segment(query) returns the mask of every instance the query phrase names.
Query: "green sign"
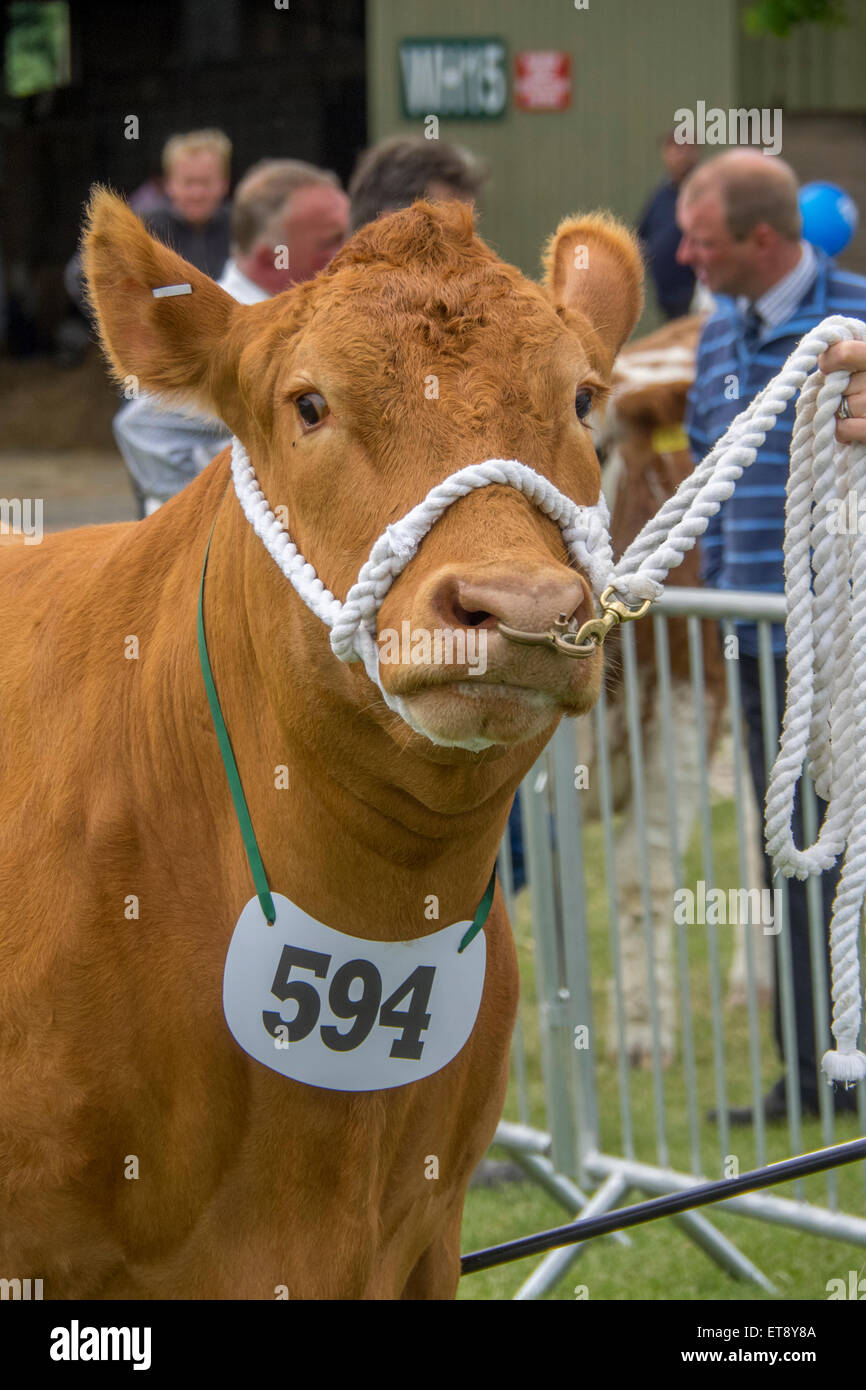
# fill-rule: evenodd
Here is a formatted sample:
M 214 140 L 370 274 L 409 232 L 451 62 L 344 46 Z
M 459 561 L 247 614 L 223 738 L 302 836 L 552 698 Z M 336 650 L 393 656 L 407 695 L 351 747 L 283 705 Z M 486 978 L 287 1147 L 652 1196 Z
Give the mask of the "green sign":
M 499 117 L 505 112 L 507 93 L 506 45 L 501 39 L 406 39 L 400 42 L 399 51 L 403 112 L 406 117 L 412 119 L 433 115 L 462 119 L 487 119 Z
M 46 3 L 32 3 L 27 0 L 18 0 L 8 6 L 4 61 L 6 94 L 13 97 L 25 97 L 67 84 L 70 80 L 70 46 L 68 5 L 65 0 L 50 0 Z

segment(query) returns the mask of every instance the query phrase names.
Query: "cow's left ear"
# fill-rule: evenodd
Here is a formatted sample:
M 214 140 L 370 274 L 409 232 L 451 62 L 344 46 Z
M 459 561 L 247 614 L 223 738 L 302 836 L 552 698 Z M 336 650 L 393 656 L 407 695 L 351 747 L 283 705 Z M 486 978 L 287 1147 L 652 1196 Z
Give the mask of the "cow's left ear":
M 133 375 L 142 390 L 157 393 L 178 404 L 189 404 L 218 417 L 224 404 L 219 400 L 220 360 L 230 358 L 229 329 L 240 305 L 209 278 L 154 238 L 120 198 L 98 187 L 91 197 L 82 249 L 82 264 L 103 347 L 120 382 Z M 190 285 L 189 293 L 154 295 L 154 290 Z
M 609 369 L 617 352 L 633 330 L 643 308 L 643 264 L 637 240 L 629 230 L 608 214 L 599 212 L 587 215 L 576 215 L 563 220 L 545 247 L 543 259 L 545 273 L 544 284 L 555 304 L 584 315 L 594 331 L 607 361 L 604 365 Z

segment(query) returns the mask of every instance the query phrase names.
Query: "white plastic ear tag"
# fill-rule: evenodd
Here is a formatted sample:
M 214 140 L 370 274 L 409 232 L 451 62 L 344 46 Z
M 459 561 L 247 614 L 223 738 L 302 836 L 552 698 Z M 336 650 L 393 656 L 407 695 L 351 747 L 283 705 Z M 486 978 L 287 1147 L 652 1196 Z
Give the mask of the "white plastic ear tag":
M 326 1089 L 357 1092 L 392 1088 L 429 1076 L 443 1067 L 460 1052 L 472 1032 L 480 1005 L 485 978 L 486 942 L 483 928 L 460 954 L 457 948 L 472 922 L 460 921 L 424 937 L 402 942 L 385 942 L 352 936 L 321 924 L 284 896 L 273 893 L 276 922 L 269 928 L 256 896 L 246 904 L 237 923 L 227 952 L 223 986 L 224 1014 L 233 1037 L 251 1057 L 288 1078 Z

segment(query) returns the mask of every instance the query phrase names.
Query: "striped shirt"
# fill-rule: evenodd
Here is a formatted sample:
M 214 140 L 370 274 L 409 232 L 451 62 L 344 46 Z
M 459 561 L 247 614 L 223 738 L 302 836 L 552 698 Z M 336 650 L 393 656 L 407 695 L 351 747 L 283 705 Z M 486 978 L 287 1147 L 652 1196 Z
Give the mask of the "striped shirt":
M 752 302 L 745 297 L 739 297 L 736 302 L 741 316 L 745 317 L 749 307 L 753 307 L 765 327 L 774 328 L 783 323 L 791 316 L 812 285 L 817 273 L 817 259 L 810 243 L 801 240 L 801 256 L 796 266 L 759 298 Z
M 748 341 L 744 320 L 733 298 L 718 296 L 716 311 L 704 327 L 698 350 L 695 379 L 688 398 L 685 423 L 694 459 L 700 461 L 757 393 L 777 374 L 802 337 L 828 315 L 839 314 L 866 320 L 866 278 L 841 270 L 821 250 L 812 250 L 814 273 L 809 275 L 809 255 L 753 305 L 765 321 L 756 340 Z M 759 450 L 755 462 L 743 473 L 732 495 L 721 507 L 701 539 L 702 577 L 707 586 L 728 590 L 784 592 L 783 544 L 786 483 L 789 469 L 789 449 L 797 400 L 791 400 Z M 757 656 L 757 630 L 754 624 L 736 624 L 742 651 Z M 785 651 L 784 627 L 772 628 L 774 653 L 781 655 Z

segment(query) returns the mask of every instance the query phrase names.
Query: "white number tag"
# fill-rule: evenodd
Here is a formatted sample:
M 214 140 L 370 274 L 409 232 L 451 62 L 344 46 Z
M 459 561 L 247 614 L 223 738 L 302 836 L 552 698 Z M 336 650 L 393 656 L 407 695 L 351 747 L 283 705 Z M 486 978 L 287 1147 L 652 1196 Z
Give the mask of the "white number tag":
M 430 935 L 405 942 L 386 942 L 355 937 L 320 924 L 283 895 L 271 894 L 277 915 L 274 925 L 268 928 L 257 897 L 247 902 L 236 925 L 227 953 L 223 986 L 224 1013 L 232 1036 L 251 1057 L 288 1078 L 336 1091 L 366 1091 L 397 1087 L 435 1073 L 455 1057 L 472 1033 L 482 997 L 486 963 L 486 938 L 481 929 L 461 954 L 457 949 L 471 922 L 457 922 Z

